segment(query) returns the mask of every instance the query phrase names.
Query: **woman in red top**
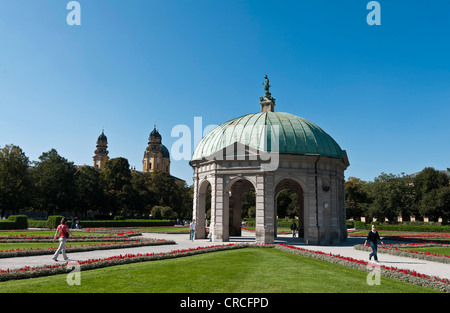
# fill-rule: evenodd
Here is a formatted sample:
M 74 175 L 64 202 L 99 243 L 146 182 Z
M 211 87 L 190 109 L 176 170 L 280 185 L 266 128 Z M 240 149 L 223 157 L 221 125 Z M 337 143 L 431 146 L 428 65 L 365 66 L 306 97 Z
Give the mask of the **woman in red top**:
M 66 218 L 62 218 L 61 221 L 56 230 L 53 241 L 55 241 L 59 234 L 59 242 L 60 242 L 59 246 L 57 250 L 53 256 L 53 260 L 56 261 L 60 253 L 62 252 L 64 260 L 67 260 L 68 258 L 66 255 L 66 248 L 65 246 L 68 235 L 72 235 L 72 234 L 69 230 L 68 226 L 66 224 Z

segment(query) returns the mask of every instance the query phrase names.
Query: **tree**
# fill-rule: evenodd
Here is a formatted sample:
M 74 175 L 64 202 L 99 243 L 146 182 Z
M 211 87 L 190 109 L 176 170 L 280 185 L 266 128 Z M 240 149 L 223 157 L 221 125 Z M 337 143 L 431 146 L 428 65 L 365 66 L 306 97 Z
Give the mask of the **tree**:
M 256 206 L 256 198 L 255 191 L 253 188 L 244 192 L 242 198 L 241 211 L 242 209 L 242 218 L 251 218 L 250 214 L 249 209 Z
M 141 173 L 133 172 L 132 175 L 131 183 L 137 195 L 133 202 L 133 206 L 138 214 L 144 215 L 148 216 L 150 214 L 152 206 L 156 205 L 155 195 L 151 188 L 151 181 L 152 183 L 151 173 Z
M 181 200 L 181 209 L 180 211 L 174 213 L 177 213 L 179 218 L 192 219 L 193 207 L 193 201 L 194 189 L 193 185 L 189 186 L 186 184 L 181 182 L 176 184 L 180 190 Z M 206 199 L 207 204 L 209 201 L 209 209 L 210 210 L 206 209 L 207 215 L 209 210 L 209 217 L 207 218 L 210 218 L 211 212 L 210 208 L 211 206 L 211 196 L 207 196 Z M 210 188 L 209 190 L 209 194 L 211 192 Z
M 121 157 L 108 160 L 105 164 L 105 167 L 101 173 L 104 180 L 104 188 L 106 201 L 108 208 L 113 215 L 118 213 L 123 214 L 130 213 L 133 208 L 133 197 L 137 195 L 130 182 L 132 177 L 128 160 Z
M 359 219 L 362 217 L 367 215 L 367 210 L 371 202 L 368 192 L 368 183 L 359 179 L 355 177 L 350 177 L 345 183 L 346 212 L 347 218 Z
M 411 213 L 411 209 L 414 203 L 414 191 L 411 177 L 403 173 L 399 175 L 381 173 L 370 185 L 369 191 L 373 201 L 369 207 L 368 212 L 370 216 L 375 217 L 382 222 L 386 218 L 390 221 L 397 221 L 397 217 L 400 216 L 409 217 Z
M 32 174 L 34 186 L 34 204 L 36 209 L 40 211 L 47 212 L 48 215 L 52 215 L 57 212 L 68 211 L 74 207 L 74 202 L 76 191 L 74 179 L 74 175 L 76 171 L 74 164 L 58 154 L 57 150 L 53 149 L 48 152 L 44 152 L 39 158 L 40 161 L 34 162 L 35 166 L 32 170 Z
M 449 186 L 449 180 L 448 176 L 444 173 L 437 170 L 431 167 L 426 167 L 414 177 L 414 186 L 418 196 L 419 200 L 423 197 L 423 195 L 432 190 L 437 189 L 443 186 Z
M 449 184 L 449 179 L 446 174 L 431 167 L 426 167 L 414 177 L 415 201 L 415 208 L 419 215 L 427 217 L 435 221 L 440 217 L 448 216 L 446 209 L 446 206 L 448 211 L 447 198 L 447 191 Z
M 422 199 L 421 199 L 418 204 L 420 215 L 428 217 L 432 221 L 437 222 L 440 216 L 445 224 L 449 223 L 450 219 L 450 186 L 442 186 L 442 187 L 431 190 L 423 195 Z
M 170 207 L 180 216 L 181 211 L 183 207 L 182 202 L 182 195 L 179 188 L 176 183 L 173 177 L 167 173 L 160 171 L 156 171 L 152 173 L 151 178 L 150 190 L 155 194 L 155 198 L 157 205 L 162 206 L 166 206 Z
M 297 193 L 293 191 L 289 190 L 284 190 L 279 193 L 279 194 L 277 198 L 277 215 L 282 218 L 286 217 L 289 218 L 294 218 L 295 216 L 299 216 L 298 207 L 299 209 L 299 202 Z
M 101 175 L 99 171 L 93 167 L 89 166 L 81 166 L 75 174 L 76 196 L 76 204 L 75 209 L 80 211 L 85 218 L 88 212 L 88 211 L 95 212 L 101 212 L 105 210 L 104 203 L 104 198 L 103 183 Z M 77 215 L 77 212 L 74 213 Z
M 18 146 L 12 145 L 7 145 L 0 150 L 0 215 L 5 217 L 5 210 L 10 210 L 16 213 L 30 204 L 31 178 L 29 168 L 30 163 L 24 152 Z

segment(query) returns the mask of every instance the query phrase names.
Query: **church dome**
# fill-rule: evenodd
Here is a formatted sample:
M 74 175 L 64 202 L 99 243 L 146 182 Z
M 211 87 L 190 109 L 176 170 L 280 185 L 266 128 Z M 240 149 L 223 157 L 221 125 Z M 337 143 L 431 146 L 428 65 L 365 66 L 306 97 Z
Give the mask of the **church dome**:
M 156 128 L 156 125 L 155 127 L 150 134 L 150 137 L 153 137 L 161 139 L 162 137 Z
M 279 130 L 279 145 L 278 149 L 280 154 L 309 155 L 318 155 L 341 159 L 345 153 L 333 138 L 317 125 L 301 117 L 287 113 L 270 111 L 245 115 L 226 122 L 217 127 L 204 136 L 197 146 L 192 156 L 192 160 L 200 160 L 213 154 L 227 147 L 236 142 L 267 152 L 276 152 L 271 150 L 270 146 L 271 138 L 271 129 Z M 264 133 L 264 128 L 268 131 Z
M 107 142 L 107 138 L 105 134 L 104 135 L 104 131 L 102 131 L 102 134 L 98 137 L 98 141 L 100 141 Z

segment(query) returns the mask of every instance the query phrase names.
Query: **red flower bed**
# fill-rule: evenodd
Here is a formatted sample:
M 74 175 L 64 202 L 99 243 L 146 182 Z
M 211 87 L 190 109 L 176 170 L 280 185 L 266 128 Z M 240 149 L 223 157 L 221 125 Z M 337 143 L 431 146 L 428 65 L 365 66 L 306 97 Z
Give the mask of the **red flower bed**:
M 67 252 L 81 252 L 97 250 L 114 249 L 120 249 L 133 247 L 148 246 L 170 244 L 175 244 L 175 242 L 171 240 L 157 239 L 138 239 L 140 240 L 128 241 L 114 241 L 105 243 L 97 244 L 93 244 L 81 245 L 74 247 L 70 245 L 66 245 Z M 16 249 L 4 250 L 0 251 L 0 258 L 19 257 L 23 256 L 42 255 L 52 254 L 55 252 L 55 248 L 54 247 L 50 248 L 32 248 Z

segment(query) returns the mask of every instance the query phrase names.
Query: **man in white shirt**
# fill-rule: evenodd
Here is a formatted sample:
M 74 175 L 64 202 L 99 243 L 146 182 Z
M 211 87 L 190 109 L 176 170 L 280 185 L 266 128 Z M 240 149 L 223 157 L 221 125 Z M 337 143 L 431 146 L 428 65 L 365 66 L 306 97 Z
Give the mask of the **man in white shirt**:
M 194 218 L 190 224 L 190 240 L 194 241 L 195 229 L 196 225 L 195 220 Z

